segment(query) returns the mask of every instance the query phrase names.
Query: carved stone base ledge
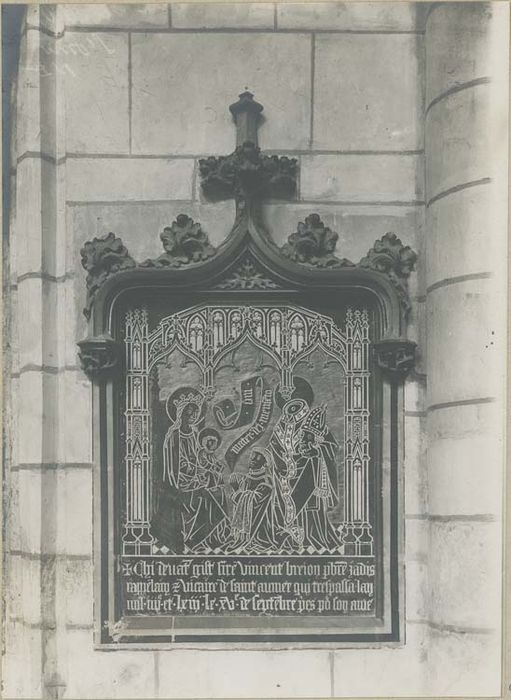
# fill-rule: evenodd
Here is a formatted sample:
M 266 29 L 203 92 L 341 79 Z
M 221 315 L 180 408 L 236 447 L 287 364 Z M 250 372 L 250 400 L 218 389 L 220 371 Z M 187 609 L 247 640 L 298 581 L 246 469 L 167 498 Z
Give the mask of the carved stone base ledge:
M 118 366 L 122 351 L 122 345 L 107 334 L 95 337 L 89 337 L 79 342 L 79 357 L 82 369 L 90 379 L 96 379 L 103 378 L 114 371 Z
M 389 380 L 396 382 L 403 381 L 415 365 L 415 356 L 417 344 L 412 341 L 404 339 L 386 339 L 374 343 L 373 347 L 375 354 L 378 367 L 382 370 Z

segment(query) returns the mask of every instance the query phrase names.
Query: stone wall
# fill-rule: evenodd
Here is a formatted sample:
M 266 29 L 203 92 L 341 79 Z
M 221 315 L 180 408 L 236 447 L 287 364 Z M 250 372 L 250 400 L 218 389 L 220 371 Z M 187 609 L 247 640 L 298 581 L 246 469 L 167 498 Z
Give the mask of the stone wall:
M 484 693 L 490 678 L 498 679 L 500 666 L 501 554 L 503 479 L 502 443 L 505 390 L 506 319 L 504 309 L 506 268 L 507 170 L 507 122 L 508 82 L 501 67 L 508 62 L 502 35 L 508 25 L 500 7 L 476 3 L 459 9 L 453 3 L 438 7 L 430 15 L 426 29 L 426 274 L 428 358 L 427 406 L 430 595 L 429 599 L 430 663 L 436 670 L 429 680 L 432 694 L 459 689 L 461 693 Z M 495 682 L 495 694 L 501 694 Z
M 10 422 L 6 474 L 6 575 L 10 593 L 6 612 L 4 682 L 6 697 L 126 698 L 434 695 L 500 692 L 498 605 L 480 605 L 481 591 L 499 593 L 502 472 L 499 447 L 502 381 L 504 326 L 489 301 L 504 290 L 503 252 L 506 178 L 492 158 L 492 144 L 505 138 L 506 109 L 499 100 L 498 64 L 489 47 L 498 45 L 494 33 L 507 26 L 507 6 L 495 5 L 370 3 L 282 3 L 30 6 L 22 38 L 13 151 L 15 192 L 11 220 Z M 391 230 L 419 253 L 419 264 L 409 283 L 413 305 L 408 336 L 419 343 L 419 362 L 405 389 L 404 529 L 406 644 L 397 648 L 325 650 L 95 650 L 93 644 L 92 413 L 90 384 L 77 365 L 76 342 L 85 336 L 85 276 L 78 251 L 86 240 L 115 231 L 138 260 L 160 254 L 159 232 L 182 212 L 201 222 L 214 245 L 220 243 L 233 225 L 234 204 L 204 202 L 198 186 L 197 161 L 205 155 L 230 153 L 236 137 L 227 107 L 247 85 L 266 109 L 259 142 L 264 150 L 298 157 L 300 166 L 299 195 L 293 203 L 266 202 L 264 211 L 268 232 L 280 244 L 311 211 L 339 233 L 338 256 L 358 260 L 382 234 Z

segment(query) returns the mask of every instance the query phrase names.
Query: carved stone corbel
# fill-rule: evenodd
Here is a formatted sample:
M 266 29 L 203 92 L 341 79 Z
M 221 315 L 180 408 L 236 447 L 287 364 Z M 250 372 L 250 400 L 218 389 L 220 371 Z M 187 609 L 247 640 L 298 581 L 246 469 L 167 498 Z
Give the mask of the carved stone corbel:
M 115 371 L 122 356 L 122 344 L 114 340 L 111 336 L 106 334 L 95 337 L 90 337 L 78 342 L 79 349 L 79 357 L 82 369 L 90 379 L 95 379 L 104 378 Z
M 390 381 L 398 383 L 404 380 L 415 365 L 415 356 L 417 345 L 415 342 L 404 339 L 386 339 L 375 342 L 373 346 L 378 366 Z

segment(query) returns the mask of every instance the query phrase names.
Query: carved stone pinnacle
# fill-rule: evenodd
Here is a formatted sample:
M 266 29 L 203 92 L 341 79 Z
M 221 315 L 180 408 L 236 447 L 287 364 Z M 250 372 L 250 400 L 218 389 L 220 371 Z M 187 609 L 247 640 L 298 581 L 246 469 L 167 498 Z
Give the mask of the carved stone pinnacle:
M 318 214 L 314 213 L 306 217 L 304 222 L 298 222 L 297 231 L 289 235 L 287 243 L 281 249 L 281 253 L 293 261 L 317 267 L 350 266 L 354 265 L 350 260 L 337 258 L 334 253 L 339 235 L 324 224 Z
M 122 270 L 136 267 L 136 262 L 129 254 L 121 239 L 110 232 L 107 236 L 94 239 L 85 243 L 80 252 L 82 265 L 87 272 L 87 304 L 84 310 L 84 314 L 88 319 L 91 313 L 92 303 L 97 292 L 110 276 Z
M 160 236 L 165 252 L 155 260 L 147 260 L 139 265 L 142 267 L 178 267 L 203 261 L 215 254 L 215 249 L 211 246 L 207 235 L 202 229 L 200 224 L 195 222 L 188 216 L 180 213 L 170 227 L 165 227 Z
M 373 247 L 359 263 L 360 267 L 374 270 L 385 274 L 391 281 L 398 293 L 401 302 L 406 313 L 411 309 L 407 291 L 407 281 L 414 268 L 418 255 L 408 246 L 404 246 L 399 238 L 393 233 L 387 233 L 375 243 Z

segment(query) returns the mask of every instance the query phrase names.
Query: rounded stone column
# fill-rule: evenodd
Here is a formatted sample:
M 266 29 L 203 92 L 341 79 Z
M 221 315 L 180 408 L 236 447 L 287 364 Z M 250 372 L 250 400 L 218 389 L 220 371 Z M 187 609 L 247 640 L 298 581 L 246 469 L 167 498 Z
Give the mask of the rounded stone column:
M 506 325 L 507 132 L 508 87 L 506 83 L 508 7 L 498 3 L 440 3 L 432 8 L 426 24 L 426 98 L 425 102 L 426 166 L 427 385 L 428 486 L 429 507 L 429 603 L 427 624 L 430 630 L 430 694 L 500 694 L 500 657 L 499 653 L 503 471 L 504 467 L 503 432 Z

